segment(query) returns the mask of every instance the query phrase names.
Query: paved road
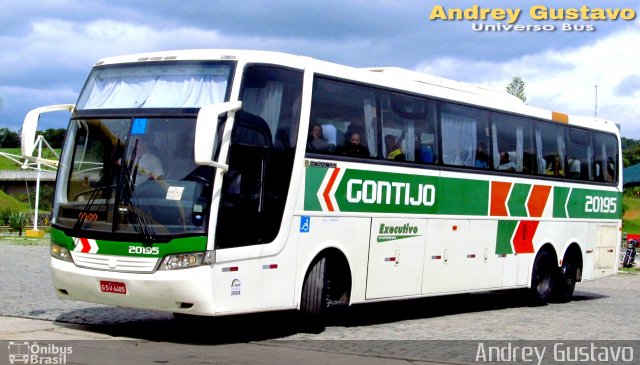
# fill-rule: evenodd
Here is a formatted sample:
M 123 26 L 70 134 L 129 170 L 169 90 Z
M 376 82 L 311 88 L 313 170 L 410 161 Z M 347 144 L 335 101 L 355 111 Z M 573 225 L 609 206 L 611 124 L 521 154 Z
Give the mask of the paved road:
M 573 302 L 565 304 L 553 304 L 542 307 L 528 307 L 519 294 L 510 291 L 459 295 L 426 299 L 355 306 L 331 321 L 323 332 L 314 334 L 302 332 L 295 313 L 286 312 L 181 321 L 166 313 L 104 306 L 59 300 L 52 290 L 48 264 L 48 246 L 19 246 L 0 241 L 0 340 L 46 341 L 51 340 L 123 340 L 104 342 L 73 342 L 76 349 L 74 363 L 112 363 L 116 360 L 122 364 L 167 363 L 219 364 L 234 363 L 343 363 L 363 364 L 420 362 L 455 363 L 474 363 L 480 341 L 497 340 L 499 344 L 515 343 L 519 340 L 552 340 L 556 342 L 568 340 L 634 340 L 635 358 L 640 364 L 640 320 L 638 314 L 640 299 L 640 275 L 626 274 L 578 285 Z M 0 346 L 0 364 L 7 360 L 6 346 Z

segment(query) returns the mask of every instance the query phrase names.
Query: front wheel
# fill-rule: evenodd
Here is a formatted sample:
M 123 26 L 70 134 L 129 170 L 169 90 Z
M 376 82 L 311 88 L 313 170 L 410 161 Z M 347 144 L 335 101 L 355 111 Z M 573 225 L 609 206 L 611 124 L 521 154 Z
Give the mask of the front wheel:
M 306 278 L 303 286 L 301 302 L 300 306 L 303 313 L 312 317 L 318 318 L 324 313 L 327 307 L 327 285 L 326 271 L 327 261 L 326 257 L 321 257 L 315 264 L 309 272 Z
M 324 329 L 324 325 L 325 315 L 328 307 L 327 258 L 322 256 L 314 265 L 308 273 L 303 285 L 300 305 L 300 309 L 302 317 L 302 330 L 311 333 L 321 333 Z
M 531 300 L 533 305 L 544 305 L 550 302 L 552 298 L 554 290 L 554 276 L 556 275 L 557 269 L 553 255 L 547 251 L 541 251 L 535 259 L 532 272 L 530 292 Z

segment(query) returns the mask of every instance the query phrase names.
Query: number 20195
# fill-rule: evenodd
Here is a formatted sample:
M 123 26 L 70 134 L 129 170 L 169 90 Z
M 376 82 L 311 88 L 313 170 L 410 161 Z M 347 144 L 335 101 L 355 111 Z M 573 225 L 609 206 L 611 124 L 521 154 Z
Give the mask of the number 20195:
M 585 208 L 585 212 L 592 213 L 616 213 L 617 207 L 617 197 L 587 196 L 586 197 Z

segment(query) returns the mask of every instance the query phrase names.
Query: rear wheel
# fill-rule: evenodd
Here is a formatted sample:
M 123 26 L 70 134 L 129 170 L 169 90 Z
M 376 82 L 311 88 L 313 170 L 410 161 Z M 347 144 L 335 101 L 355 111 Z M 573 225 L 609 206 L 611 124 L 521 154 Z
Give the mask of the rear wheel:
M 555 282 L 553 284 L 553 298 L 555 302 L 564 303 L 569 302 L 572 297 L 574 292 L 577 279 L 577 268 L 572 264 L 565 264 L 557 274 Z
M 554 289 L 554 284 L 556 280 L 555 275 L 557 275 L 557 268 L 555 265 L 555 260 L 553 256 L 550 252 L 545 250 L 546 251 L 540 251 L 534 262 L 532 275 L 530 293 L 533 306 L 534 305 L 544 305 L 551 301 Z

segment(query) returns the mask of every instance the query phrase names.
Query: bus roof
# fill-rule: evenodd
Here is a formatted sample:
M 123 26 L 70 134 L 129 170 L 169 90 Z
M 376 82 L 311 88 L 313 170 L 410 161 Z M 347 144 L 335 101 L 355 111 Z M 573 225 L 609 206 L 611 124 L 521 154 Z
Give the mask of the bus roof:
M 394 88 L 473 105 L 481 106 L 507 112 L 605 131 L 619 135 L 618 127 L 612 122 L 601 118 L 572 116 L 524 104 L 520 99 L 505 92 L 490 89 L 480 86 L 439 77 L 396 67 L 379 67 L 357 68 L 314 59 L 309 57 L 289 54 L 280 52 L 230 49 L 193 49 L 191 50 L 175 50 L 127 55 L 105 58 L 96 62 L 96 66 L 113 64 L 158 61 L 215 60 L 236 60 L 249 63 L 269 63 L 304 69 L 311 68 L 321 73 Z
M 522 104 L 522 100 L 506 92 L 499 91 L 472 84 L 467 83 L 444 78 L 419 72 L 396 67 L 377 67 L 373 68 L 364 68 L 367 70 L 373 72 L 379 72 L 391 77 L 400 78 L 413 81 L 420 83 L 428 84 L 444 88 L 471 93 L 471 94 L 484 95 L 496 98 L 503 98 L 507 102 Z

